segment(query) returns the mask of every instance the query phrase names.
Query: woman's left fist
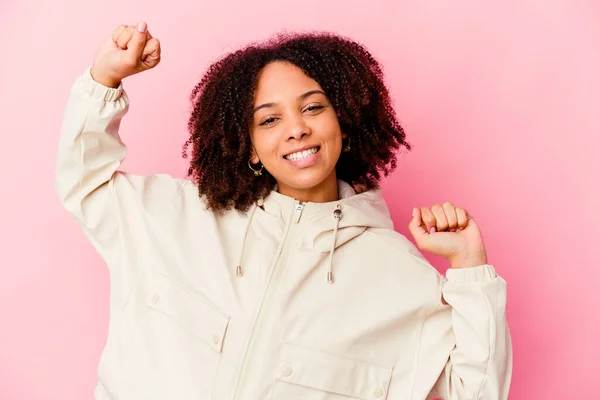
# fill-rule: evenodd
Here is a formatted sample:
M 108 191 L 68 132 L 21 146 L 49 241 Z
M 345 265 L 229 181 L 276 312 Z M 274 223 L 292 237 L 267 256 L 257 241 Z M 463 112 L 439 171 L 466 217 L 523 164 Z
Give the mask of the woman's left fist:
M 413 209 L 413 217 L 409 224 L 409 229 L 414 238 L 419 249 L 445 258 L 449 260 L 453 268 L 460 268 L 473 267 L 487 264 L 486 252 L 481 233 L 472 216 L 464 209 L 455 207 L 451 202 L 445 202 L 441 206 L 436 204 L 430 208 L 426 207 Z

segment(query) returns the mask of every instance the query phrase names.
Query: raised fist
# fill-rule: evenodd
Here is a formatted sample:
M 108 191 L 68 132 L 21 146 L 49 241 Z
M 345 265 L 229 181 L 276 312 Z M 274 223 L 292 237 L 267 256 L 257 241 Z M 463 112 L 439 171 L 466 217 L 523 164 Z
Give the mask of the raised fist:
M 95 56 L 91 70 L 91 74 L 94 80 L 106 86 L 116 88 L 125 77 L 133 75 L 155 67 L 160 61 L 160 42 L 149 33 L 145 22 L 140 22 L 137 27 L 122 25 L 118 26 L 113 32 L 111 36 L 102 45 Z

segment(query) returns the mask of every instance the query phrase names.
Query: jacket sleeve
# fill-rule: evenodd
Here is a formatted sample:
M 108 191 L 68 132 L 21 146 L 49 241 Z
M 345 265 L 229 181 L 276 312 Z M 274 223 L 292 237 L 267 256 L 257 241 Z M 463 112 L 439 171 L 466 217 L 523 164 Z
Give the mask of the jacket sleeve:
M 117 247 L 118 225 L 114 203 L 111 198 L 113 178 L 126 154 L 126 147 L 121 141 L 118 134 L 120 123 L 128 108 L 128 99 L 121 85 L 115 89 L 106 87 L 94 81 L 88 68 L 83 75 L 76 80 L 72 87 L 64 115 L 59 141 L 58 154 L 55 171 L 55 188 L 63 205 L 76 219 L 94 246 L 105 259 L 111 259 Z
M 443 282 L 442 292 L 444 300 L 450 305 L 451 329 L 454 339 L 454 346 L 451 350 L 449 358 L 433 390 L 434 396 L 446 400 L 465 400 L 469 399 L 504 400 L 508 398 L 512 367 L 512 346 L 505 313 L 506 301 L 506 282 L 496 274 L 495 270 L 491 264 L 477 267 L 461 269 L 449 269 Z

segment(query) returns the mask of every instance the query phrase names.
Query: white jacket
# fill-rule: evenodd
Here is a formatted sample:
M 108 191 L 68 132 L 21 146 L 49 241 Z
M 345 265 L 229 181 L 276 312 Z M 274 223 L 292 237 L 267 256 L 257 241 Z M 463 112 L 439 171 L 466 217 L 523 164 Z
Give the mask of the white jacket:
M 425 260 L 413 244 L 395 230 L 379 190 L 356 194 L 350 186 L 340 181 L 340 201 L 328 203 L 300 203 L 275 191 L 245 213 L 233 210 L 220 215 L 207 211 L 194 183 L 165 175 L 137 176 L 117 171 L 127 151 L 118 135 L 120 121 L 128 109 L 128 99 L 122 88 L 110 89 L 93 81 L 88 71 L 74 83 L 67 106 L 60 141 L 56 175 L 56 189 L 66 209 L 72 213 L 109 267 L 111 284 L 109 334 L 99 367 L 99 381 L 95 392 L 96 400 L 339 400 L 486 399 L 507 399 L 511 370 L 511 344 L 505 317 L 506 284 L 490 265 L 448 271 L 444 278 Z M 442 304 L 442 294 L 449 305 Z

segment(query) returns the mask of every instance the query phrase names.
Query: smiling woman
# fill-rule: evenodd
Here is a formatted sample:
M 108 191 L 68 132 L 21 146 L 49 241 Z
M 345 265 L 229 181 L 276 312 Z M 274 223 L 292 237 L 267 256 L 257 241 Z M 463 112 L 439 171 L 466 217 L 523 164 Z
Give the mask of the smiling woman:
M 277 184 L 280 192 L 305 201 L 332 201 L 337 199 L 337 178 L 362 190 L 377 189 L 380 177 L 392 171 L 395 166 L 395 152 L 401 147 L 410 148 L 395 115 L 379 64 L 365 49 L 354 41 L 331 34 L 303 34 L 299 35 L 280 35 L 261 45 L 252 45 L 228 55 L 213 65 L 193 92 L 194 109 L 189 124 L 190 138 L 185 146 L 193 146 L 189 176 L 198 183 L 199 190 L 213 211 L 222 211 L 233 207 L 245 211 L 260 198 L 266 197 Z M 253 180 L 247 166 L 249 156 L 252 169 L 262 172 Z M 312 149 L 313 155 L 292 153 Z
M 511 343 L 505 315 L 506 284 L 488 263 L 481 232 L 469 212 L 450 203 L 414 209 L 409 228 L 420 249 L 447 258 L 453 267 L 443 277 L 431 266 L 410 241 L 395 231 L 378 184 L 381 177 L 395 168 L 395 150 L 409 147 L 398 124 L 378 64 L 363 47 L 350 40 L 328 34 L 280 36 L 264 44 L 246 47 L 211 66 L 192 94 L 193 111 L 189 121 L 190 137 L 184 148 L 193 148 L 188 179 L 175 179 L 166 175 L 140 176 L 117 170 L 126 153 L 118 129 L 130 103 L 120 80 L 156 66 L 160 60 L 160 44 L 142 25 L 117 27 L 98 52 L 93 64 L 73 85 L 62 128 L 56 174 L 56 187 L 62 203 L 74 216 L 111 269 L 111 329 L 100 364 L 96 400 L 256 400 L 358 400 L 507 399 L 511 373 Z

